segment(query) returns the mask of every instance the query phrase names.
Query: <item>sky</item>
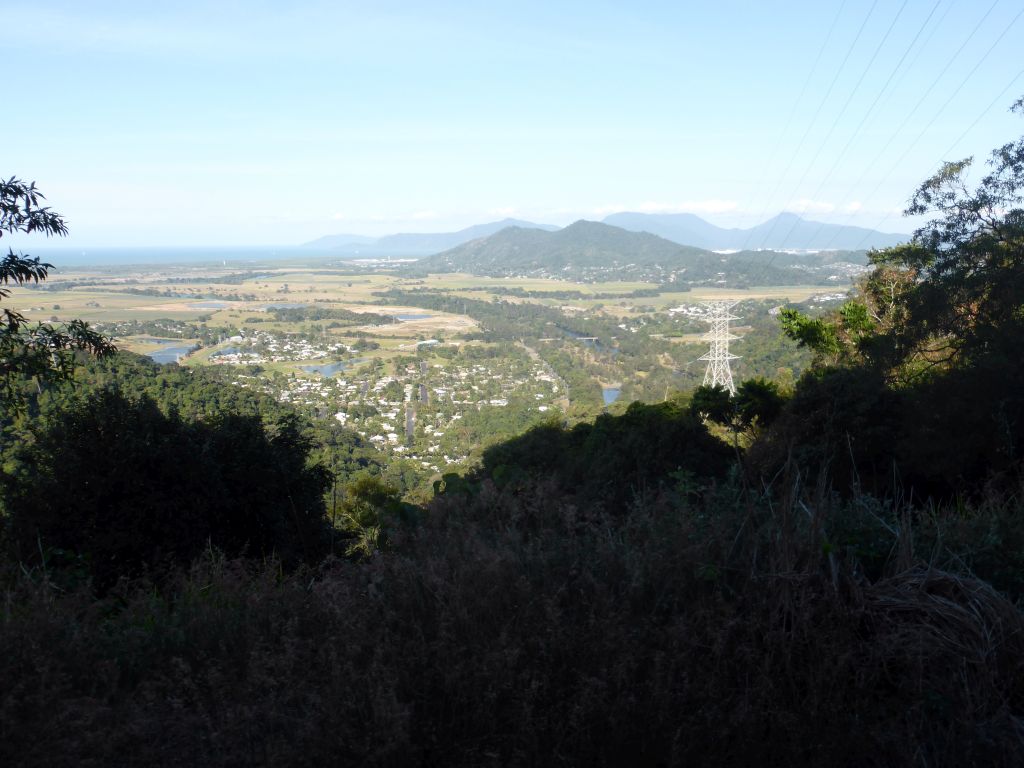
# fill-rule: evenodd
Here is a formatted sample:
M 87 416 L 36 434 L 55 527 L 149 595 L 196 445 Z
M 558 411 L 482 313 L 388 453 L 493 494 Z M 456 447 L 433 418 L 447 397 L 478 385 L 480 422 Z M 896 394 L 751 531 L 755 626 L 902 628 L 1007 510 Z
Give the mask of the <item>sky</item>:
M 991 150 L 1024 134 L 1024 118 L 1008 109 L 1024 92 L 1024 5 L 1018 0 L 862 0 L 667 2 L 288 2 L 0 2 L 0 44 L 8 69 L 5 117 L 0 123 L 0 176 L 34 180 L 70 226 L 69 246 L 241 246 L 298 244 L 326 234 L 448 231 L 509 216 L 559 225 L 620 211 L 693 212 L 721 226 L 749 226 L 785 210 L 819 220 L 907 233 L 918 223 L 900 216 L 915 188 L 945 161 L 974 156 L 980 169 Z

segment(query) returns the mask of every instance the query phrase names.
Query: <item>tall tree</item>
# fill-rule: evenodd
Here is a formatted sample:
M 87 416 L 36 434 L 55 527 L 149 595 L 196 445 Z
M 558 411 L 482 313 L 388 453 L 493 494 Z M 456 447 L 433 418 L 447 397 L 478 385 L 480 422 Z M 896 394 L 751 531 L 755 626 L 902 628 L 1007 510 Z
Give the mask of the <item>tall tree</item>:
M 783 312 L 783 332 L 816 353 L 816 371 L 803 379 L 776 436 L 776 459 L 795 444 L 804 452 L 796 457 L 812 467 L 816 460 L 836 475 L 845 466 L 852 481 L 888 493 L 894 486 L 915 487 L 918 493 L 961 494 L 989 483 L 1017 483 L 1024 472 L 1024 390 L 1020 385 L 1024 367 L 1019 344 L 1024 332 L 1024 141 L 1024 137 L 994 149 L 983 172 L 972 174 L 973 158 L 947 163 L 915 191 L 905 213 L 932 217 L 907 244 L 872 253 L 873 272 L 860 284 L 859 294 L 830 316 L 813 320 L 795 311 Z M 1024 115 L 1023 98 L 1011 108 Z
M 905 214 L 934 216 L 915 232 L 910 243 L 872 253 L 873 273 L 860 285 L 860 295 L 827 319 L 811 319 L 794 310 L 783 311 L 783 330 L 787 335 L 815 351 L 819 365 L 868 363 L 886 371 L 893 379 L 912 380 L 925 371 L 974 365 L 997 357 L 1016 358 L 1024 322 L 1024 136 L 992 151 L 987 170 L 973 189 L 968 185 L 974 158 L 946 163 L 916 190 Z M 1024 114 L 1024 98 L 1014 104 L 1012 110 Z

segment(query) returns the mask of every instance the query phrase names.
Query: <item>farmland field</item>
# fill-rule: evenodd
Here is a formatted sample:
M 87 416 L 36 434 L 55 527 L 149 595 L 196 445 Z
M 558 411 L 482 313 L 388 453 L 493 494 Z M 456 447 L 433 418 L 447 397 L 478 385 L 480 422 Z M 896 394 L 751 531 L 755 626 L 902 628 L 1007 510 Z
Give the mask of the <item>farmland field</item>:
M 394 268 L 370 269 L 341 261 L 258 265 L 171 265 L 59 270 L 45 285 L 14 289 L 9 305 L 33 321 L 58 322 L 80 317 L 114 337 L 121 349 L 186 366 L 225 365 L 237 386 L 256 387 L 316 418 L 334 418 L 363 435 L 412 472 L 429 475 L 473 460 L 484 446 L 556 414 L 573 420 L 601 410 L 620 411 L 631 400 L 653 401 L 700 384 L 703 371 L 702 300 L 738 300 L 736 376 L 762 375 L 790 380 L 806 362 L 806 353 L 781 339 L 770 310 L 789 301 L 813 308 L 844 293 L 810 285 L 740 289 L 698 287 L 690 291 L 660 292 L 655 284 L 639 282 L 578 283 L 556 279 L 479 277 L 466 274 L 436 274 L 409 278 Z

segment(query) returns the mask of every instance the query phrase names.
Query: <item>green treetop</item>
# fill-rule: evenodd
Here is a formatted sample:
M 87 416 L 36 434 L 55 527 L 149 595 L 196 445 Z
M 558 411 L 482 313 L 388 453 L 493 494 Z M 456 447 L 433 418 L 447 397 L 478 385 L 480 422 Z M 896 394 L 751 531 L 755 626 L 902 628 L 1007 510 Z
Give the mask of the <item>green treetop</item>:
M 987 172 L 971 190 L 967 178 L 974 158 L 947 163 L 916 190 L 905 214 L 935 216 L 915 232 L 910 243 L 870 254 L 874 270 L 860 286 L 860 295 L 826 319 L 811 319 L 794 310 L 784 310 L 782 317 L 783 332 L 814 351 L 819 365 L 870 364 L 897 380 L 908 380 L 930 369 L 968 366 L 1016 355 L 1024 325 L 1024 136 L 992 151 Z M 1024 114 L 1024 98 L 1013 104 L 1013 110 Z

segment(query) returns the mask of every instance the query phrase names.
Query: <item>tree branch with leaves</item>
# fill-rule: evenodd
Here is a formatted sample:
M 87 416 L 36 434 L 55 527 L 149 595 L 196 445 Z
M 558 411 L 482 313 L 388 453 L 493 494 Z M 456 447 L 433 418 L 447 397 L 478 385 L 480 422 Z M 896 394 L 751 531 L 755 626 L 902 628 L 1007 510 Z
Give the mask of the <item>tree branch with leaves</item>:
M 95 331 L 80 319 L 57 325 L 30 321 L 22 314 L 8 307 L 0 307 L 0 405 L 17 409 L 24 405 L 24 398 L 20 383 L 25 379 L 45 380 L 68 378 L 73 371 L 75 351 L 84 351 L 101 357 L 116 351 L 110 339 Z M 46 199 L 32 182 L 25 182 L 13 176 L 6 181 L 0 180 L 0 238 L 19 232 L 26 234 L 41 233 L 47 236 L 65 236 L 68 230 L 62 216 L 41 204 Z M 52 265 L 9 248 L 7 254 L 0 259 L 0 302 L 9 298 L 14 287 L 40 283 L 47 278 Z
M 968 181 L 974 158 L 946 163 L 912 195 L 905 214 L 934 217 L 915 231 L 910 243 L 871 253 L 872 273 L 860 284 L 858 295 L 837 312 L 814 320 L 794 310 L 782 311 L 782 328 L 786 335 L 815 351 L 817 367 L 866 364 L 880 369 L 889 380 L 907 382 L 934 371 L 1019 355 L 1019 340 L 1024 331 L 1024 137 L 993 150 L 987 163 L 988 169 L 972 189 Z M 1024 98 L 1013 104 L 1012 110 L 1024 115 Z

